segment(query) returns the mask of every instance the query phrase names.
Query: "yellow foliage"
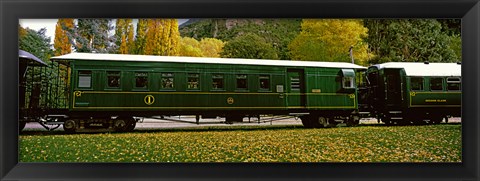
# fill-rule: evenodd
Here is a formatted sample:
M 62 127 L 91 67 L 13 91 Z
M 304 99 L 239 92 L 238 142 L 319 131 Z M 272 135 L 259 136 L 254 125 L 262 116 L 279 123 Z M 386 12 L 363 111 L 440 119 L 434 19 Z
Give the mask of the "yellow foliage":
M 333 61 L 350 62 L 349 50 L 352 45 L 353 47 L 353 56 L 356 64 L 365 64 L 363 63 L 373 55 L 369 55 L 367 50 L 368 48 L 367 44 L 363 42 L 362 37 L 367 36 L 368 29 L 363 26 L 362 20 L 348 19 L 304 19 L 301 26 L 302 30 L 298 36 L 290 43 L 289 48 L 292 59 L 305 60 L 328 61 Z
M 67 35 L 67 30 L 69 29 L 73 29 L 74 26 L 73 19 L 59 19 L 57 22 L 55 32 L 54 45 L 55 53 L 54 51 L 55 56 L 58 56 L 66 54 L 71 53 L 72 49 L 71 43 Z
M 202 57 L 203 55 L 203 54 L 200 48 L 200 44 L 196 39 L 188 37 L 181 37 L 179 43 L 180 56 L 198 57 Z
M 225 43 L 218 39 L 212 38 L 205 38 L 200 41 L 200 49 L 202 50 L 204 57 L 220 57 L 220 53 L 222 50 L 225 44 Z
M 182 37 L 181 39 L 180 37 L 179 50 L 179 54 L 180 56 L 201 57 L 220 57 L 220 53 L 222 50 L 225 43 L 220 40 L 213 38 L 205 38 L 200 41 L 197 40 L 193 38 L 187 37 Z
M 259 127 L 246 126 L 222 127 L 208 127 L 171 131 L 160 130 L 151 132 L 117 133 L 62 135 L 63 134 L 25 135 L 19 135 L 19 162 L 26 162 L 188 162 L 394 162 L 462 162 L 462 125 L 442 125 L 392 127 L 380 126 L 367 126 L 327 129 L 305 129 L 301 128 L 281 129 L 263 126 Z
M 178 21 L 175 19 L 148 19 L 147 22 L 145 54 L 150 55 L 162 55 L 166 56 L 173 55 L 178 55 L 178 44 L 180 36 L 178 29 Z

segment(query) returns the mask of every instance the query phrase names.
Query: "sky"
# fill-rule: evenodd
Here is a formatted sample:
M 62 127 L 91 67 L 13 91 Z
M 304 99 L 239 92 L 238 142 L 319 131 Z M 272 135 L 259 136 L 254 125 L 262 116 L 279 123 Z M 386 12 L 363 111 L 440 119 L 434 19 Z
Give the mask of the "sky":
M 53 44 L 56 24 L 58 19 L 20 19 L 19 22 L 22 27 L 27 28 L 27 27 L 34 30 L 38 31 L 42 28 L 46 28 L 46 37 L 50 37 L 51 43 L 52 44 Z M 189 20 L 187 19 L 178 19 L 179 25 Z M 138 19 L 134 19 L 133 22 L 134 27 L 136 30 L 137 20 Z M 115 25 L 115 22 L 113 22 L 113 25 Z

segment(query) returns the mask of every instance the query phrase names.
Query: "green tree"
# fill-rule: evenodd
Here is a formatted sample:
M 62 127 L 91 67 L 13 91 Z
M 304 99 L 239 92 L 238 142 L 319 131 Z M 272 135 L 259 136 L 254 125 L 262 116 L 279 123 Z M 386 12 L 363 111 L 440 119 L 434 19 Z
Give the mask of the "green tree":
M 180 26 L 180 32 L 183 37 L 191 37 L 199 40 L 206 38 L 215 38 L 227 42 L 232 40 L 239 36 L 247 33 L 251 33 L 264 38 L 267 43 L 271 44 L 276 52 L 278 59 L 287 60 L 291 59 L 288 52 L 288 44 L 299 34 L 300 30 L 301 19 L 192 19 Z
M 74 38 L 76 42 L 74 46 L 77 52 L 86 52 L 109 53 L 114 53 L 116 50 L 115 46 L 111 46 L 115 44 L 114 39 L 116 38 L 108 34 L 114 28 L 111 24 L 111 19 L 77 19 L 77 25 L 73 32 L 69 34 Z
M 368 29 L 363 26 L 361 20 L 335 19 L 304 19 L 301 26 L 302 31 L 300 33 L 288 46 L 291 58 L 297 60 L 322 61 L 328 61 L 351 62 L 349 51 L 353 45 L 353 54 L 356 64 L 362 64 L 368 59 L 369 55 L 367 51 L 367 45 L 363 42 L 362 37 L 367 36 Z
M 69 38 L 67 34 L 70 31 L 74 28 L 74 20 L 72 19 L 58 19 L 56 26 L 55 33 L 54 44 L 54 48 L 55 50 L 54 55 L 57 56 L 66 54 L 71 53 L 72 49 L 72 45 L 71 42 L 72 42 Z
M 19 45 L 19 49 L 29 52 L 45 62 L 50 62 L 49 60 L 50 58 L 53 54 L 53 50 L 51 49 L 52 45 L 50 43 L 50 38 L 45 35 L 46 31 L 45 27 L 37 31 L 30 29 L 25 29 L 22 27 L 20 27 Z
M 454 52 L 456 56 L 458 61 L 462 61 L 462 44 L 461 35 L 454 34 L 454 35 L 449 36 L 449 45 L 448 45 L 453 52 Z
M 27 69 L 26 75 L 30 76 L 26 84 L 27 90 L 32 88 L 32 82 L 43 82 L 47 81 L 49 86 L 44 86 L 40 83 L 40 92 L 49 92 L 49 94 L 41 94 L 39 102 L 39 106 L 46 106 L 48 105 L 52 108 L 58 108 L 66 105 L 52 104 L 52 101 L 58 100 L 60 98 L 65 98 L 67 92 L 64 86 L 68 84 L 67 78 L 65 75 L 66 67 L 64 66 L 60 67 L 60 75 L 57 69 L 41 67 L 36 66 Z M 58 65 L 57 62 L 50 61 L 50 57 L 53 56 L 54 52 L 50 43 L 50 37 L 45 36 L 46 29 L 44 28 L 37 31 L 20 27 L 19 45 L 19 49 L 29 52 L 43 61 L 49 65 Z M 29 103 L 29 96 L 24 95 L 27 103 Z M 53 87 L 50 85 L 56 85 L 60 87 Z
M 221 53 L 221 57 L 230 58 L 237 58 L 260 59 L 278 59 L 278 57 L 275 50 L 271 44 L 267 43 L 265 39 L 255 34 L 251 33 L 247 33 L 236 38 L 226 43 Z
M 452 42 L 448 35 L 447 31 L 442 31 L 442 26 L 437 20 L 433 19 L 377 19 L 373 20 L 365 20 L 364 23 L 369 30 L 369 34 L 365 39 L 369 46 L 370 51 L 372 51 L 375 56 L 369 62 L 373 64 L 394 61 L 421 62 L 425 61 L 436 62 L 454 62 L 459 61 L 459 56 L 458 58 L 451 46 Z

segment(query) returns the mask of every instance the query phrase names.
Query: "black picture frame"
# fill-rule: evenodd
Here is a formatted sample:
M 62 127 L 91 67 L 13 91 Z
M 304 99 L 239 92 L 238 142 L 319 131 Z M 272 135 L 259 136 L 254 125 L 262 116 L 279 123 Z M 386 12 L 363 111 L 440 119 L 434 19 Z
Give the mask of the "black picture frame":
M 198 0 L 163 0 L 159 1 L 147 0 L 138 1 L 132 0 L 23 0 L 13 1 L 1 0 L 0 5 L 1 47 L 0 78 L 0 180 L 7 180 L 307 180 L 458 180 L 479 180 L 479 101 L 480 39 L 480 0 L 303 0 Z M 462 66 L 463 85 L 462 110 L 462 163 L 254 163 L 83 163 L 18 163 L 18 71 L 18 19 L 79 18 L 156 18 L 154 17 L 173 18 L 343 18 L 462 18 L 462 51 L 463 55 Z

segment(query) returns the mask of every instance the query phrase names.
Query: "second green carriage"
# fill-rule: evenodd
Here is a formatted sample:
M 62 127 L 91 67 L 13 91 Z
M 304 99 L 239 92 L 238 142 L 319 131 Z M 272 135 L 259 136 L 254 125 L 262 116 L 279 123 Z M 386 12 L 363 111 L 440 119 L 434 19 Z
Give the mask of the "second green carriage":
M 392 62 L 390 63 L 379 64 L 369 67 L 366 73 L 367 87 L 360 87 L 361 96 L 359 100 L 361 105 L 360 107 L 361 111 L 369 112 L 377 117 L 387 124 L 407 124 L 414 123 L 418 124 L 427 123 L 440 123 L 444 117 L 447 122 L 449 117 L 457 117 L 461 116 L 461 63 L 436 63 Z

